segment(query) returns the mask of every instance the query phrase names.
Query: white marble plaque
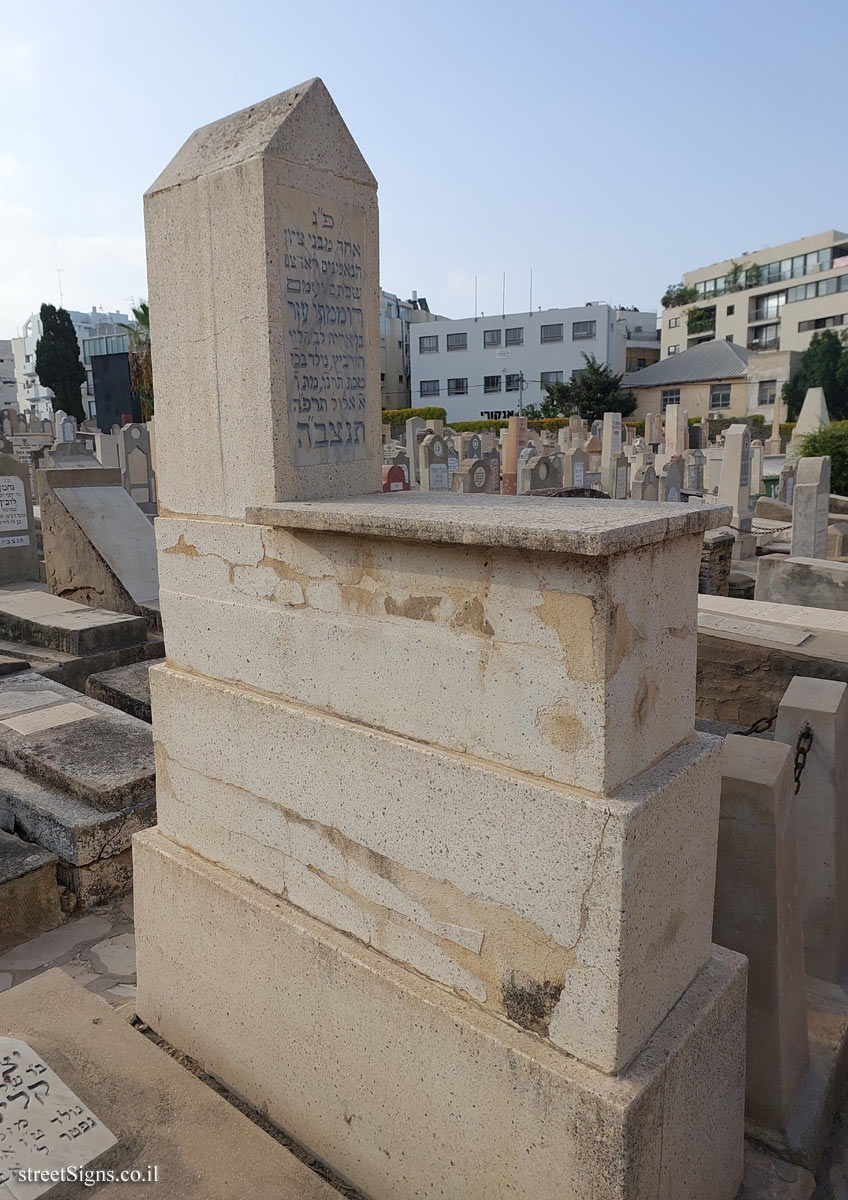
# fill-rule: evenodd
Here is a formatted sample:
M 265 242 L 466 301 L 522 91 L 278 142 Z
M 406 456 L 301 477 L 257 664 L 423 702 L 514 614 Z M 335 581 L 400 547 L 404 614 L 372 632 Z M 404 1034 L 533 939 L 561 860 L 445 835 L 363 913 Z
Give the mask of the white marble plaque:
M 283 231 L 284 253 L 281 279 L 285 328 L 286 375 L 292 462 L 295 467 L 347 462 L 367 458 L 364 416 L 366 406 L 365 323 L 362 305 L 366 223 L 364 209 L 286 187 L 283 191 L 287 222 Z
M 0 1195 L 11 1195 L 16 1200 L 35 1200 L 55 1187 L 60 1178 L 27 1177 L 26 1172 L 60 1172 L 64 1168 L 80 1168 L 117 1143 L 117 1139 L 26 1042 L 7 1037 L 0 1037 Z
M 573 466 L 573 487 L 578 488 L 584 486 L 584 468 L 583 464 L 579 462 L 575 462 Z
M 698 628 L 712 629 L 784 644 L 798 646 L 804 643 L 811 635 L 810 631 L 779 625 L 743 620 L 708 612 L 698 612 Z
M 23 482 L 18 476 L 0 476 L 0 535 L 28 530 L 26 499 Z

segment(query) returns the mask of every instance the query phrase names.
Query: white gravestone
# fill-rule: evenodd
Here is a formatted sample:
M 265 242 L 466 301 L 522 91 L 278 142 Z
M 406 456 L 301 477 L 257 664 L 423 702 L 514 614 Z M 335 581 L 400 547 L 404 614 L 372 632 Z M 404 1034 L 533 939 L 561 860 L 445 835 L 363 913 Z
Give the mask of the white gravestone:
M 791 551 L 792 557 L 826 558 L 830 483 L 830 457 L 825 457 L 799 458 L 793 495 L 793 509 Z
M 60 1177 L 50 1178 L 50 1174 L 66 1169 L 79 1169 L 117 1143 L 117 1139 L 27 1043 L 8 1037 L 0 1037 L 0 1193 L 8 1193 L 16 1200 L 35 1200 L 52 1189 Z M 49 1173 L 47 1179 L 41 1178 L 41 1172 Z

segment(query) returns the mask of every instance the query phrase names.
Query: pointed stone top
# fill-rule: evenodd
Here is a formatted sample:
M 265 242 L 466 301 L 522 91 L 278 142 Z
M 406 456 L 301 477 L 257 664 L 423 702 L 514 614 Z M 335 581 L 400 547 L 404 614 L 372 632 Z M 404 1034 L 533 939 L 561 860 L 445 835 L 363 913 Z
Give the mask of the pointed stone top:
M 235 167 L 257 157 L 277 158 L 322 170 L 374 187 L 376 181 L 321 79 L 315 78 L 196 130 L 147 191 L 148 196 L 224 169 Z
M 824 389 L 820 387 L 808 388 L 793 434 L 793 439 L 813 433 L 819 429 L 830 424 L 830 420 L 825 397 Z

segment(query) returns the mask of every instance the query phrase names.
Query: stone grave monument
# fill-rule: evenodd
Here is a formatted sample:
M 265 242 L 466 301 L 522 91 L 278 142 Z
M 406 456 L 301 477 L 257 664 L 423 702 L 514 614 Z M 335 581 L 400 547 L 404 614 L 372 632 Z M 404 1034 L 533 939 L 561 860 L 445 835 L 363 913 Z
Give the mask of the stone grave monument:
M 29 580 L 38 580 L 39 574 L 29 466 L 10 454 L 0 454 L 0 584 Z
M 745 959 L 710 944 L 719 806 L 719 740 L 694 732 L 697 573 L 704 531 L 730 519 L 721 508 L 426 493 L 380 495 L 376 184 L 322 83 L 316 79 L 196 132 L 146 196 L 163 510 L 157 526 L 167 664 L 151 671 L 159 828 L 135 838 L 139 1017 L 374 1200 L 510 1196 L 734 1200 L 742 1175 Z M 310 382 L 309 346 L 330 354 L 332 331 L 364 359 L 363 389 L 323 393 Z M 177 437 L 189 386 L 209 414 L 208 449 Z M 250 404 L 260 436 L 248 447 L 228 426 Z M 198 380 L 183 377 L 192 354 Z

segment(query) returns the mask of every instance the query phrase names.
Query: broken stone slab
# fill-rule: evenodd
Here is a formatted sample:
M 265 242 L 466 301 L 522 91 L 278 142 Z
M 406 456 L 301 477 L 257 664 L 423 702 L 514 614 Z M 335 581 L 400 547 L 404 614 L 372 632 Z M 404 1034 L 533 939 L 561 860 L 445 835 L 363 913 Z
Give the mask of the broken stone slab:
M 146 641 L 146 627 L 144 618 L 93 608 L 52 595 L 41 585 L 33 583 L 25 587 L 13 585 L 0 587 L 0 638 L 52 649 L 75 655 L 92 653 L 99 650 L 116 649 Z
M 273 1197 L 278 1200 L 338 1200 L 339 1193 L 229 1102 L 113 1011 L 106 1001 L 81 988 L 62 969 L 53 969 L 0 994 L 0 1031 L 27 1042 L 114 1135 L 118 1142 L 88 1165 L 91 1170 L 138 1171 L 145 1180 L 150 1166 L 158 1167 L 157 1182 L 148 1189 L 159 1200 L 230 1200 L 238 1196 Z M 95 1194 L 103 1200 L 126 1200 L 127 1185 L 117 1182 L 98 1183 Z M 61 1200 L 87 1200 L 93 1189 L 79 1181 L 61 1185 Z
M 149 799 L 130 807 L 109 812 L 97 809 L 77 797 L 39 780 L 6 767 L 0 767 L 0 806 L 5 807 L 15 828 L 31 841 L 36 842 L 69 864 L 84 866 L 119 853 L 129 847 L 134 833 L 155 823 L 156 815 L 155 801 Z
M 121 667 L 89 676 L 85 689 L 87 695 L 148 723 L 151 722 L 150 687 L 149 676 L 150 662 L 141 662 L 125 667 Z
M 34 673 L 28 675 L 0 681 L 0 762 L 48 785 L 60 788 L 100 812 L 113 813 L 154 801 L 155 773 L 151 732 L 145 723 Z
M 34 845 L 0 829 L 0 952 L 56 927 L 64 921 L 56 875 L 57 857 L 39 846 Z
M 263 1102 L 268 1117 L 375 1200 L 407 1200 L 425 1195 L 490 1200 L 496 1196 L 589 1197 L 599 1200 L 733 1200 L 742 1180 L 744 1059 L 745 959 L 716 946 L 710 961 L 622 1075 L 608 1076 L 398 964 L 152 830 L 135 838 L 138 987 L 137 1011 L 144 1021 L 253 1103 Z M 268 973 L 268 954 L 287 969 Z M 179 909 L 180 921 L 161 920 L 171 909 Z M 215 987 L 200 985 L 214 971 Z

